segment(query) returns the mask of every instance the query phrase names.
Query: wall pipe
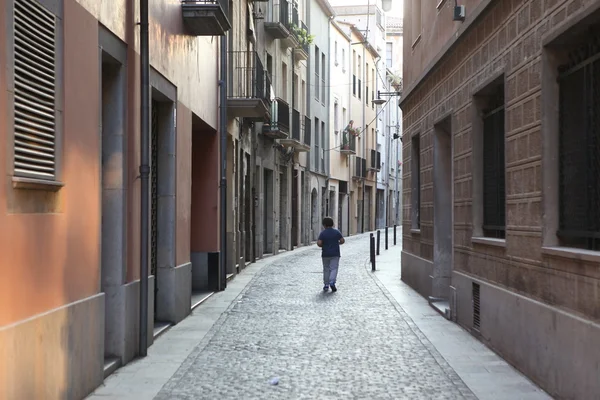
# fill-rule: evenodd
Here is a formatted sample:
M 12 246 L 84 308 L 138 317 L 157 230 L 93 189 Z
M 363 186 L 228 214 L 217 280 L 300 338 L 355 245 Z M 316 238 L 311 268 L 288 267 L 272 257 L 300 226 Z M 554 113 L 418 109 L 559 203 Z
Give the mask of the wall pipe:
M 141 163 L 140 167 L 141 191 L 140 258 L 140 307 L 139 321 L 140 325 L 139 334 L 139 354 L 142 358 L 147 355 L 148 341 L 148 275 L 149 253 L 149 206 L 150 190 L 149 183 L 150 167 L 149 163 L 150 159 L 150 115 L 149 70 L 149 35 L 148 0 L 140 0 L 140 47 L 141 109 Z
M 221 36 L 221 52 L 220 56 L 221 70 L 220 74 L 221 78 L 219 82 L 220 90 L 220 116 L 219 120 L 220 140 L 220 162 L 221 166 L 220 171 L 220 253 L 219 262 L 218 285 L 217 290 L 221 291 L 225 289 L 227 284 L 226 280 L 227 254 L 227 96 L 227 35 Z

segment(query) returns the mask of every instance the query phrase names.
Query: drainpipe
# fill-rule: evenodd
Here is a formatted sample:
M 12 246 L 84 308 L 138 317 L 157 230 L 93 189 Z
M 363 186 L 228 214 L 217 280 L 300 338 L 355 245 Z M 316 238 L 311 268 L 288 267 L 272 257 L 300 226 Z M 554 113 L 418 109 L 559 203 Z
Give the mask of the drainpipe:
M 143 357 L 147 356 L 148 298 L 149 232 L 149 205 L 150 189 L 149 185 L 150 165 L 150 150 L 149 146 L 150 140 L 150 128 L 149 123 L 150 119 L 149 78 L 149 33 L 148 0 L 140 0 L 140 51 L 141 63 L 140 67 L 141 87 L 141 163 L 140 168 L 141 190 L 140 261 L 140 308 L 139 321 L 140 325 L 139 334 L 139 355 Z
M 220 138 L 220 162 L 221 166 L 220 173 L 220 253 L 219 262 L 218 285 L 217 290 L 221 291 L 226 288 L 227 244 L 227 97 L 227 35 L 221 36 L 221 52 L 220 56 L 221 70 L 220 72 L 221 78 L 219 82 L 220 90 L 220 116 L 219 120 Z
M 365 102 L 366 98 L 361 99 L 363 111 L 362 115 L 363 125 L 363 133 L 367 134 L 363 137 L 362 144 L 362 153 L 366 160 L 366 140 L 368 136 L 368 130 L 366 126 L 366 106 Z M 362 198 L 361 233 L 365 233 L 365 203 L 366 181 L 366 176 L 361 179 L 363 183 L 362 188 Z M 366 58 L 365 47 L 366 43 L 364 43 L 362 47 L 362 54 L 363 54 L 361 62 L 362 62 L 361 69 L 362 72 L 361 76 L 362 84 L 360 88 L 361 92 L 363 87 L 366 87 L 366 83 L 364 79 L 365 73 Z M 368 97 L 368 94 L 364 95 Z

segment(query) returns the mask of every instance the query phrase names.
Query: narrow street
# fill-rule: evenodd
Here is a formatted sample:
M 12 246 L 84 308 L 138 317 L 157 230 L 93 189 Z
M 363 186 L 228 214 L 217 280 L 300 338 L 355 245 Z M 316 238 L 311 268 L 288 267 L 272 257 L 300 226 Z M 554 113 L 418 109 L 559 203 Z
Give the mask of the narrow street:
M 249 267 L 233 281 L 227 291 L 215 295 L 194 311 L 192 315 L 159 338 L 151 348 L 146 359 L 136 361 L 117 371 L 89 399 L 292 399 L 301 398 L 324 399 L 545 399 L 549 397 L 463 330 L 433 311 L 424 300 L 400 281 L 400 246 L 392 246 L 386 251 L 382 248 L 377 272 L 372 274 L 368 261 L 368 235 L 349 238 L 342 249 L 337 293 L 323 293 L 319 248 L 313 246 L 263 260 Z

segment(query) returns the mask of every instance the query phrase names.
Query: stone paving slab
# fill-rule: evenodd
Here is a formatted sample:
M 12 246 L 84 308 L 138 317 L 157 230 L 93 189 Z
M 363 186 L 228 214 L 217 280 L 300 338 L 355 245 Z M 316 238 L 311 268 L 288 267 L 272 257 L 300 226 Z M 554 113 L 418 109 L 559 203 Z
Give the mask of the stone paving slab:
M 323 293 L 319 250 L 315 247 L 301 249 L 263 260 L 247 268 L 230 283 L 226 291 L 215 295 L 194 311 L 192 315 L 165 334 L 149 350 L 149 356 L 117 371 L 89 399 L 352 399 L 477 399 L 539 399 L 530 394 L 537 388 L 515 371 L 506 370 L 506 362 L 490 357 L 489 350 L 475 340 L 471 342 L 460 336 L 468 334 L 430 309 L 420 310 L 418 300 L 426 301 L 412 292 L 405 311 L 404 299 L 396 300 L 400 292 L 410 294 L 411 290 L 394 277 L 395 251 L 399 246 L 383 251 L 378 260 L 380 270 L 373 274 L 368 265 L 368 234 L 349 238 L 343 247 L 337 293 Z M 443 338 L 450 338 L 452 349 L 461 349 L 466 356 L 449 358 L 438 348 Z M 502 395 L 498 390 L 509 390 L 513 397 L 492 397 Z M 277 377 L 279 385 L 270 385 L 268 380 Z M 478 365 L 488 372 L 481 378 L 482 370 L 477 370 Z M 432 341 L 428 337 L 430 332 L 437 332 Z M 501 366 L 502 371 L 493 371 L 494 366 Z M 440 318 L 430 317 L 431 312 Z

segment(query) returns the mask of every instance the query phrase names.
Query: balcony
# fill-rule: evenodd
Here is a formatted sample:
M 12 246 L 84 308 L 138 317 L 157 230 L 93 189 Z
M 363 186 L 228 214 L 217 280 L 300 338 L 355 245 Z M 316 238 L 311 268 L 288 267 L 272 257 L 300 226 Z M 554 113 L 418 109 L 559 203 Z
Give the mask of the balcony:
M 355 155 L 356 153 L 356 137 L 349 132 L 348 130 L 344 130 L 342 133 L 342 143 L 340 148 L 340 152 L 343 154 L 350 155 Z
M 265 123 L 263 126 L 263 135 L 275 139 L 287 139 L 290 131 L 289 126 L 290 117 L 289 106 L 284 100 L 278 98 L 272 104 L 271 114 L 272 116 L 270 123 Z
M 294 30 L 293 33 L 296 37 L 298 41 L 299 45 L 294 50 L 294 54 L 297 61 L 307 61 L 310 53 L 310 45 L 308 41 L 309 32 L 308 28 L 304 22 L 301 22 L 300 28 L 299 32 Z
M 229 20 L 229 0 L 182 0 L 182 13 L 184 25 L 189 34 L 195 36 L 224 36 L 231 28 L 231 24 Z
M 229 72 L 228 97 L 227 106 L 229 115 L 235 117 L 242 117 L 262 120 L 269 112 L 271 104 L 271 83 L 268 74 L 265 70 L 257 52 L 253 51 L 229 51 Z
M 289 29 L 290 23 L 289 0 L 280 0 L 276 5 L 274 0 L 271 8 L 268 9 L 267 18 L 264 24 L 265 31 L 275 39 L 287 39 L 291 34 Z
M 309 149 L 310 149 L 312 141 L 311 140 L 311 132 L 312 122 L 310 118 L 306 116 L 305 115 L 304 122 L 304 136 L 303 140 L 305 145 L 307 145 Z
M 370 149 L 369 166 L 369 171 L 376 172 L 376 171 L 380 171 L 381 167 L 381 154 L 380 152 L 373 149 Z
M 290 2 L 287 0 L 280 0 L 280 2 L 288 1 L 287 9 L 291 11 L 288 16 L 286 26 L 288 30 L 291 34 L 283 40 L 282 44 L 289 48 L 296 49 L 300 47 L 300 39 L 299 35 L 297 31 L 300 27 L 299 14 L 298 6 L 296 1 Z
M 297 151 L 302 152 L 306 152 L 310 151 L 310 145 L 308 145 L 302 141 L 301 123 L 300 112 L 294 109 L 292 111 L 292 128 L 291 137 L 286 139 L 280 139 L 279 143 L 287 147 L 293 147 Z

